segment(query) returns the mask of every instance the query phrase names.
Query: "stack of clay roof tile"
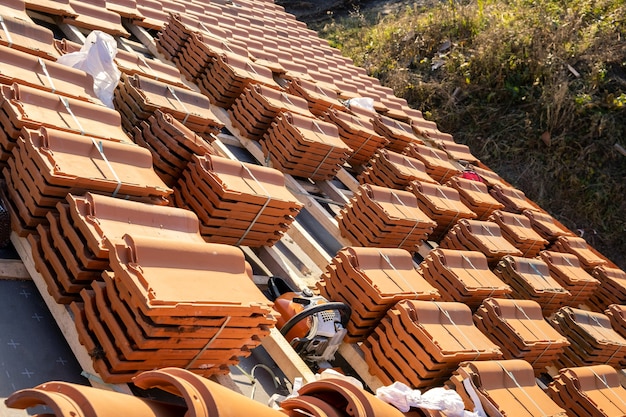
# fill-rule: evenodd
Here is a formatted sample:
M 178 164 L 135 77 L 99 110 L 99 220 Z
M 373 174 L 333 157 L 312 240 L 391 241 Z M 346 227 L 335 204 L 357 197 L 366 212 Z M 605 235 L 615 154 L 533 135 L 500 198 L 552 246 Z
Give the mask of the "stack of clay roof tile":
M 52 31 L 40 25 L 35 24 L 32 20 L 19 17 L 7 16 L 0 16 L 2 20 L 0 35 L 0 45 L 2 45 L 28 53 L 32 55 L 52 60 L 56 60 L 59 55 L 53 46 L 53 35 Z
M 282 112 L 271 125 L 261 142 L 264 154 L 270 159 L 274 167 L 285 173 L 298 177 L 307 178 L 314 180 L 325 180 L 332 179 L 353 151 L 339 137 L 337 127 L 333 124 L 291 112 Z
M 623 337 L 626 338 L 626 305 L 614 304 L 610 304 L 605 311 L 605 313 L 609 318 L 611 322 L 612 328 Z
M 415 388 L 439 385 L 449 378 L 460 362 L 467 360 L 488 360 L 499 359 L 503 356 L 499 347 L 492 342 L 474 326 L 470 309 L 462 303 L 449 302 L 403 300 L 397 303 L 386 315 L 362 346 L 370 372 L 378 377 L 386 384 L 391 384 L 397 380 Z
M 550 249 L 575 255 L 578 259 L 582 267 L 590 273 L 596 266 L 607 264 L 607 260 L 595 252 L 582 237 L 564 236 L 559 236 L 550 248 Z
M 462 218 L 475 219 L 477 215 L 462 203 L 458 192 L 456 189 L 444 185 L 440 185 L 428 182 L 415 180 L 410 183 L 408 190 L 416 196 L 419 208 L 430 218 L 436 222 L 437 226 L 434 230 L 429 238 L 438 242 L 458 220 Z
M 99 30 L 114 36 L 130 37 L 129 33 L 122 24 L 120 14 L 107 9 L 107 1 L 103 0 L 92 0 L 86 1 L 70 0 L 69 2 L 72 9 L 76 14 L 76 16 L 67 16 L 63 18 L 63 23 L 69 24 L 90 31 L 95 30 Z
M 593 269 L 592 276 L 598 280 L 600 284 L 589 301 L 592 308 L 597 311 L 602 311 L 611 304 L 626 304 L 626 272 L 618 268 L 612 268 L 606 265 L 602 265 Z
M 367 184 L 359 185 L 359 189 L 351 200 L 346 204 L 337 218 L 341 234 L 355 245 L 378 247 L 392 247 L 401 248 L 411 251 L 417 251 L 418 247 L 425 241 L 436 226 L 435 222 L 419 209 L 416 197 L 408 191 L 396 190 Z
M 559 223 L 550 215 L 548 213 L 530 210 L 524 210 L 522 214 L 523 214 L 530 219 L 533 229 L 539 233 L 542 237 L 550 242 L 554 242 L 559 236 L 574 236 L 574 234 Z
M 534 259 L 514 256 L 504 256 L 494 269 L 493 272 L 513 289 L 512 297 L 518 299 L 534 300 L 540 304 L 543 312 L 544 316 L 548 317 L 554 312 L 562 306 L 566 304 L 571 297 L 571 293 L 558 283 L 550 274 L 549 267 L 545 262 L 538 258 Z
M 412 180 L 417 180 L 425 182 L 435 183 L 437 182 L 426 173 L 424 165 L 421 161 L 407 156 L 384 149 L 381 149 L 376 152 L 366 168 L 359 175 L 357 179 L 361 184 L 366 183 L 394 189 L 406 189 Z
M 235 102 L 229 111 L 231 121 L 234 127 L 238 129 L 245 137 L 255 140 L 260 140 L 267 131 L 278 115 L 283 112 L 290 112 L 313 119 L 314 117 L 309 111 L 307 103 L 303 98 L 259 84 L 253 84 L 246 88 Z
M 171 115 L 160 110 L 156 110 L 146 121 L 142 121 L 134 130 L 134 142 L 151 151 L 155 172 L 168 186 L 173 187 L 178 181 L 187 165 L 192 159 L 192 155 L 216 154 L 215 150 L 207 140 L 196 134 Z
M 478 158 L 471 154 L 469 147 L 466 145 L 460 144 L 450 140 L 443 140 L 437 142 L 438 147 L 444 151 L 445 151 L 449 158 L 460 162 L 474 164 L 479 162 Z
M 438 149 L 426 145 L 413 142 L 408 145 L 403 152 L 408 156 L 421 160 L 424 164 L 427 172 L 431 177 L 443 185 L 454 176 L 460 175 L 462 172 L 459 166 L 450 161 L 446 153 Z
M 467 407 L 473 408 L 474 404 L 473 400 L 474 396 L 470 397 L 464 384 L 469 384 L 478 396 L 481 406 L 488 416 L 497 416 L 534 417 L 538 416 L 551 417 L 568 417 L 566 411 L 554 402 L 537 384 L 532 366 L 526 361 L 518 359 L 497 361 L 474 361 L 461 363 L 451 380 L 456 390 L 464 400 Z
M 201 135 L 217 134 L 223 125 L 211 111 L 208 99 L 203 95 L 185 88 L 165 83 L 137 74 L 130 76 L 122 74 L 119 86 L 115 91 L 114 103 L 121 115 L 122 126 L 129 132 L 142 121 L 147 119 L 158 109 L 171 115 L 193 131 Z
M 75 16 L 76 12 L 72 8 L 68 0 L 13 0 L 5 3 L 15 6 L 19 5 L 23 10 L 25 6 L 29 10 L 38 11 L 54 15 L 65 16 Z
M 440 244 L 442 248 L 480 251 L 486 256 L 489 263 L 495 265 L 505 255 L 521 256 L 523 253 L 506 240 L 502 235 L 500 227 L 495 222 L 473 220 L 469 219 L 460 219 L 448 232 Z
M 500 227 L 503 237 L 514 246 L 521 251 L 523 256 L 531 258 L 537 256 L 540 251 L 544 249 L 549 242 L 541 237 L 532 227 L 529 219 L 525 216 L 520 214 L 516 214 L 499 210 L 494 210 L 487 220 L 495 222 Z
M 13 215 L 12 228 L 22 237 L 31 232 L 38 224 L 47 223 L 45 216 L 51 210 L 69 193 L 81 194 L 87 191 L 161 204 L 167 204 L 167 197 L 172 192 L 155 173 L 152 168 L 152 157 L 148 151 L 133 144 L 116 142 L 45 128 L 37 130 L 24 129 L 12 153 L 13 158 L 8 161 L 9 167 L 3 170 Z
M 550 274 L 560 285 L 571 293 L 571 297 L 567 300 L 566 305 L 574 306 L 578 306 L 586 303 L 596 290 L 600 283 L 597 279 L 594 278 L 582 268 L 576 256 L 569 254 L 551 251 L 540 251 L 540 258 L 549 266 Z
M 206 240 L 212 242 L 257 247 L 272 245 L 281 238 L 295 218 L 302 206 L 285 187 L 284 175 L 274 169 L 245 163 L 207 154 L 203 156 L 194 155 L 176 188 L 173 197 L 176 206 L 189 208 L 197 214 L 201 221 L 200 232 Z
M 115 111 L 89 101 L 70 97 L 19 84 L 0 86 L 0 122 L 3 132 L 0 136 L 2 144 L 2 155 L 0 159 L 6 161 L 8 152 L 12 150 L 21 132 L 22 128 L 37 129 L 42 126 L 54 129 L 100 138 L 126 142 L 130 142 L 129 138 L 120 126 L 120 115 Z M 75 87 L 74 96 L 81 95 L 84 90 L 80 87 Z
M 626 365 L 626 339 L 613 329 L 609 317 L 603 314 L 565 306 L 557 311 L 550 322 L 558 331 L 569 339 L 571 343 L 559 358 L 559 363 L 564 367 L 570 367 L 600 364 L 606 364 L 617 368 Z
M 182 367 L 205 376 L 229 372 L 228 366 L 237 364 L 240 357 L 249 356 L 251 348 L 257 346 L 260 338 L 266 336 L 275 322 L 270 304 L 251 279 L 243 253 L 233 246 L 185 240 L 175 241 L 167 239 L 126 235 L 120 240 L 105 240 L 109 252 L 111 273 L 103 273 L 104 283 L 93 282 L 91 291 L 81 291 L 83 302 L 71 304 L 80 341 L 92 355 L 94 367 L 106 383 L 129 382 L 138 372 L 162 366 Z M 143 346 L 135 344 L 132 340 L 143 335 L 150 337 Z
M 462 202 L 469 208 L 477 214 L 479 220 L 485 220 L 494 210 L 503 209 L 504 205 L 495 199 L 489 192 L 487 185 L 482 182 L 456 176 L 451 178 L 446 185 L 453 187 L 458 191 Z
M 477 308 L 485 298 L 492 296 L 497 297 L 504 297 L 511 293 L 511 288 L 492 273 L 488 266 L 486 257 L 481 252 L 462 250 L 454 250 L 438 248 L 431 251 L 418 268 L 421 275 L 439 291 L 445 301 L 454 301 L 463 302 L 473 309 Z
M 311 113 L 319 117 L 323 117 L 325 113 L 332 109 L 336 109 L 342 111 L 347 111 L 346 107 L 340 102 L 337 92 L 317 83 L 303 79 L 294 79 L 287 85 L 287 91 L 292 94 L 304 98 L 308 103 Z
M 538 210 L 537 206 L 533 204 L 530 200 L 528 200 L 523 192 L 513 187 L 510 187 L 499 184 L 493 184 L 490 188 L 491 195 L 504 205 L 506 211 L 514 213 L 521 213 L 525 210 Z
M 386 146 L 390 142 L 386 138 L 375 131 L 374 127 L 369 118 L 361 117 L 359 115 L 333 109 L 329 109 L 323 119 L 333 122 L 338 128 L 340 138 L 354 151 L 347 161 L 351 166 L 360 166 L 368 162 L 373 156 L 377 150 Z
M 67 304 L 80 300 L 80 291 L 89 288 L 93 280 L 102 281 L 102 272 L 109 267 L 109 251 L 103 243 L 105 238 L 120 239 L 125 233 L 130 233 L 175 240 L 189 240 L 203 242 L 198 230 L 198 219 L 191 211 L 171 207 L 148 204 L 88 193 L 83 197 L 70 194 L 56 205 L 56 209 L 47 213 L 48 226 L 39 225 L 36 234 L 29 235 L 34 263 L 36 268 L 46 283 L 49 292 L 57 303 Z
M 383 115 L 378 114 L 372 117 L 373 126 L 375 131 L 389 140 L 389 144 L 385 147 L 392 151 L 400 153 L 404 151 L 407 146 L 412 143 L 423 144 L 421 140 L 416 137 L 410 125 Z
M 432 300 L 441 298 L 439 293 L 419 275 L 414 268 L 411 254 L 403 249 L 351 247 L 341 249 L 332 260 L 318 285 L 321 294 L 330 300 L 345 302 L 353 308 L 348 328 L 348 335 L 345 340 L 350 343 L 363 340 L 373 329 L 390 308 L 397 302 L 404 299 Z
M 505 359 L 523 359 L 531 364 L 537 375 L 546 372 L 545 368 L 553 363 L 563 351 L 564 347 L 569 345 L 569 341 L 552 327 L 543 317 L 541 306 L 536 301 L 489 298 L 484 300 L 473 316 L 476 325 L 487 337 L 501 348 Z
M 626 389 L 620 385 L 620 381 L 617 371 L 608 365 L 591 366 L 560 369 L 558 374 L 550 384 L 547 391 L 551 398 L 560 406 L 567 409 L 570 417 L 582 416 L 607 417 L 626 415 Z

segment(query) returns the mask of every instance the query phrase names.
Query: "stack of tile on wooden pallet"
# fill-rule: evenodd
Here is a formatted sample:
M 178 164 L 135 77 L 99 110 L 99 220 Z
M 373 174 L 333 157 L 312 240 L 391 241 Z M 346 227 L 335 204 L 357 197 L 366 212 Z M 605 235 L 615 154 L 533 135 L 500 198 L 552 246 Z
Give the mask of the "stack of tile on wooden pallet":
M 473 325 L 470 308 L 461 303 L 451 302 L 421 301 L 405 300 L 397 303 L 386 315 L 362 346 L 370 372 L 380 378 L 383 383 L 390 385 L 396 380 L 416 388 L 441 385 L 452 373 L 461 362 L 467 360 L 490 360 L 503 358 L 500 348 L 492 342 Z
M 269 158 L 275 168 L 297 177 L 308 178 L 312 180 L 327 180 L 333 178 L 353 151 L 339 137 L 337 127 L 333 124 L 291 112 L 282 112 L 275 119 L 261 141 L 264 154 Z
M 591 273 L 595 267 L 607 264 L 607 260 L 601 256 L 598 255 L 587 243 L 583 238 L 570 236 L 559 236 L 550 248 L 552 250 L 575 255 L 578 259 L 582 267 L 587 271 Z
M 418 208 L 417 199 L 413 194 L 407 191 L 395 190 L 368 184 L 360 185 L 354 196 L 337 217 L 340 233 L 355 245 L 375 247 L 393 247 L 402 248 L 412 252 L 417 251 L 420 245 L 425 241 L 436 226 L 435 222 L 430 219 Z
M 48 213 L 49 227 L 38 226 L 37 233 L 28 237 L 33 250 L 32 254 L 35 266 L 47 285 L 48 291 L 58 303 L 67 304 L 80 299 L 80 291 L 89 287 L 94 280 L 102 281 L 102 272 L 109 266 L 109 251 L 104 244 L 104 239 L 119 239 L 126 233 L 178 240 L 189 240 L 203 242 L 198 230 L 198 219 L 192 212 L 168 206 L 158 206 L 89 193 L 83 196 L 68 194 L 64 200 L 57 203 L 55 210 Z
M 603 417 L 626 415 L 626 389 L 621 386 L 619 375 L 615 369 L 607 365 L 590 366 L 561 369 L 558 374 L 549 385 L 547 391 L 551 398 L 560 406 L 568 410 L 569 416 L 581 416 L 585 415 Z
M 194 155 L 217 154 L 209 141 L 201 137 L 174 118 L 171 114 L 165 113 L 157 109 L 154 114 L 134 128 L 134 141 L 151 152 L 153 159 L 154 169 L 157 174 L 168 186 L 173 187 L 180 179 L 183 171 Z
M 390 308 L 397 302 L 404 299 L 435 300 L 440 298 L 440 294 L 415 271 L 411 254 L 403 249 L 351 247 L 341 249 L 330 263 L 318 286 L 321 294 L 330 300 L 341 301 L 352 307 L 352 314 L 347 328 L 348 334 L 345 341 L 351 343 L 363 340 L 373 329 Z
M 568 417 L 567 412 L 553 401 L 537 384 L 532 366 L 527 361 L 516 359 L 497 361 L 474 361 L 461 363 L 450 382 L 462 397 L 467 409 L 473 409 L 475 405 L 473 399 L 477 395 L 482 407 L 489 416 L 505 415 L 519 417 L 534 417 L 538 416 L 551 417 Z M 470 390 L 465 388 L 465 384 L 471 385 L 475 394 L 470 397 Z
M 618 268 L 610 267 L 606 265 L 596 267 L 592 271 L 592 276 L 598 280 L 600 284 L 589 300 L 590 307 L 596 311 L 602 311 L 612 304 L 626 304 L 626 272 Z
M 482 182 L 456 176 L 451 178 L 446 184 L 456 189 L 459 193 L 462 202 L 476 214 L 478 220 L 486 220 L 494 210 L 504 209 L 504 205 L 496 200 L 489 192 L 487 185 Z
M 431 251 L 418 268 L 419 273 L 442 294 L 442 298 L 446 301 L 452 301 L 463 302 L 472 309 L 476 309 L 484 299 L 491 296 L 498 297 L 505 297 L 512 292 L 511 288 L 492 273 L 488 266 L 486 257 L 481 253 L 476 251 L 456 250 L 438 248 Z
M 551 276 L 548 265 L 540 259 L 536 258 L 532 259 L 528 258 L 512 256 L 504 256 L 492 271 L 513 289 L 511 296 L 516 299 L 532 300 L 538 303 L 541 307 L 544 316 L 548 317 L 557 310 L 568 302 L 571 297 L 571 293 L 562 286 Z
M 522 252 L 522 256 L 530 258 L 536 257 L 540 251 L 544 249 L 549 242 L 541 237 L 532 227 L 530 221 L 526 216 L 499 210 L 494 210 L 487 220 L 497 223 L 500 227 L 503 237 Z
M 505 206 L 505 210 L 514 213 L 521 213 L 525 210 L 538 210 L 537 206 L 532 203 L 525 195 L 523 192 L 513 187 L 506 186 L 499 184 L 495 184 L 490 187 L 490 194 Z
M 119 85 L 115 92 L 114 104 L 122 116 L 121 123 L 128 132 L 133 132 L 135 126 L 146 120 L 158 110 L 170 114 L 190 129 L 202 136 L 209 139 L 211 134 L 217 134 L 223 125 L 211 111 L 209 100 L 203 95 L 186 88 L 175 86 L 135 74 L 131 76 L 123 75 Z
M 462 173 L 458 166 L 452 162 L 444 151 L 423 144 L 411 143 L 403 151 L 407 156 L 421 160 L 425 166 L 426 172 L 434 179 L 441 184 L 445 184 L 453 177 L 461 174 Z
M 177 186 L 173 195 L 173 200 L 176 206 L 189 208 L 197 214 L 201 221 L 200 232 L 205 239 L 210 242 L 257 247 L 270 246 L 279 240 L 298 214 L 302 206 L 286 188 L 283 174 L 274 169 L 245 163 L 207 154 L 203 156 L 194 155 Z
M 419 160 L 397 153 L 384 149 L 380 149 L 374 155 L 365 169 L 358 175 L 357 180 L 362 184 L 366 183 L 394 189 L 405 189 L 410 185 L 411 181 L 417 180 L 436 184 L 436 181 L 427 174 L 423 163 Z
M 521 256 L 523 253 L 504 238 L 500 228 L 496 223 L 488 221 L 482 221 L 467 219 L 461 219 L 450 229 L 440 243 L 440 248 L 463 250 L 471 250 L 478 251 L 484 254 L 491 265 L 495 265 L 501 258 L 507 255 L 517 256 Z
M 120 240 L 105 240 L 109 251 L 111 272 L 103 273 L 104 283 L 93 282 L 92 291 L 82 290 L 82 302 L 71 304 L 80 341 L 93 356 L 94 367 L 104 381 L 113 383 L 128 382 L 139 372 L 163 366 L 181 367 L 205 376 L 229 372 L 228 366 L 237 364 L 240 357 L 248 356 L 261 338 L 267 335 L 275 322 L 270 304 L 252 281 L 243 253 L 232 246 L 185 240 L 176 241 L 144 236 L 132 236 L 127 234 Z M 143 349 L 131 341 L 146 336 Z
M 540 252 L 540 258 L 548 265 L 551 275 L 560 285 L 571 293 L 571 297 L 567 300 L 565 304 L 571 306 L 578 306 L 582 304 L 586 304 L 591 296 L 593 295 L 600 284 L 598 280 L 594 278 L 581 267 L 578 259 L 575 255 L 545 250 Z
M 458 191 L 451 187 L 418 180 L 413 180 L 407 189 L 416 196 L 418 202 L 418 206 L 426 215 L 437 223 L 437 227 L 433 231 L 429 238 L 431 240 L 438 241 L 455 225 L 458 220 L 463 218 L 470 219 L 476 218 L 476 214 L 467 207 L 461 201 Z
M 613 329 L 623 337 L 626 338 L 626 305 L 614 304 L 610 304 L 605 311 L 606 316 L 609 317 L 611 324 Z
M 259 84 L 254 84 L 246 88 L 229 110 L 230 119 L 234 127 L 238 129 L 242 135 L 249 139 L 260 141 L 280 113 L 287 112 L 304 116 L 313 119 L 313 114 L 309 111 L 307 102 L 303 98 Z
M 131 143 L 122 143 L 45 128 L 37 130 L 24 129 L 21 137 L 12 152 L 13 158 L 9 160 L 9 167 L 2 171 L 7 183 L 14 230 L 23 237 L 32 232 L 37 225 L 47 223 L 45 216 L 69 193 L 81 194 L 90 191 L 160 204 L 167 204 L 167 197 L 172 192 L 152 170 L 152 159 L 148 151 Z
M 546 367 L 551 365 L 563 351 L 564 347 L 570 344 L 567 338 L 563 336 L 547 323 L 543 316 L 541 307 L 536 301 L 486 298 L 474 314 L 474 321 L 476 325 L 487 337 L 501 348 L 505 359 L 523 359 L 530 363 L 537 376 L 546 372 Z
M 626 349 L 626 340 L 612 328 L 610 319 L 604 314 L 574 308 L 566 306 L 558 310 L 550 322 L 557 330 L 571 341 L 570 346 L 566 347 L 558 360 L 562 367 L 570 367 L 600 364 L 606 364 L 618 368 L 626 365 L 625 355 Z
M 356 113 L 350 113 L 333 109 L 329 109 L 324 116 L 324 119 L 336 125 L 338 129 L 339 135 L 346 145 L 353 149 L 354 151 L 347 161 L 351 166 L 356 167 L 366 164 L 374 155 L 376 151 L 389 144 L 389 140 L 376 132 L 370 118 L 368 117 L 360 116 Z

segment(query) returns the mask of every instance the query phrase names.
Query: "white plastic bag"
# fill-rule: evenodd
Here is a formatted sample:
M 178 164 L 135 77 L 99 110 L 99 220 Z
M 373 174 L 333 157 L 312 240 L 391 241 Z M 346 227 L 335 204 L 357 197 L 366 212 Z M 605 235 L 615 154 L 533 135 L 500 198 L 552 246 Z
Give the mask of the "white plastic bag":
M 362 108 L 371 111 L 375 111 L 374 106 L 374 101 L 372 98 L 364 97 L 359 97 L 357 98 L 353 98 L 346 101 L 347 106 L 349 107 L 354 106 Z
M 120 72 L 113 60 L 117 53 L 117 45 L 115 39 L 110 35 L 100 31 L 92 31 L 87 37 L 84 44 L 78 52 L 69 53 L 60 57 L 56 62 L 84 71 L 92 76 L 94 81 L 94 91 L 98 98 L 109 108 L 113 108 L 113 97 L 114 91 L 118 84 L 120 77 Z

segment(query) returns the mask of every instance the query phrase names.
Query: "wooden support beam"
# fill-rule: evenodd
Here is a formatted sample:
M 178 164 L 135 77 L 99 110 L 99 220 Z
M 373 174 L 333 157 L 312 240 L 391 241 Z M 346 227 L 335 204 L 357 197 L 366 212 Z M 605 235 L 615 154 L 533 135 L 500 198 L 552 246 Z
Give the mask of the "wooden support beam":
M 126 384 L 109 384 L 103 383 L 94 368 L 92 360 L 85 348 L 80 344 L 78 333 L 72 315 L 66 306 L 56 302 L 48 292 L 47 285 L 41 275 L 36 270 L 30 245 L 26 238 L 21 238 L 15 232 L 11 232 L 11 240 L 23 263 L 62 333 L 82 369 L 87 376 L 90 383 L 94 387 L 121 392 L 132 395 L 132 392 Z
M 270 335 L 262 339 L 262 345 L 290 382 L 294 382 L 295 378 L 301 378 L 305 384 L 316 380 L 315 375 L 301 358 L 300 358 L 277 328 L 272 328 Z
M 0 279 L 9 280 L 31 280 L 31 277 L 29 273 L 23 263 L 20 259 L 0 259 Z
M 363 353 L 358 345 L 352 344 L 342 343 L 339 348 L 338 353 L 355 371 L 363 382 L 373 391 L 380 387 L 385 386 L 380 379 L 369 372 L 369 368 L 364 358 Z

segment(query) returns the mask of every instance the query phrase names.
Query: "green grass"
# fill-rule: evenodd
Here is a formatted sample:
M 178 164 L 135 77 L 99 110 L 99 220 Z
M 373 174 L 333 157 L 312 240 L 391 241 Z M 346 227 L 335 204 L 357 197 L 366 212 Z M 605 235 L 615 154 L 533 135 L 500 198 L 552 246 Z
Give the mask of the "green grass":
M 453 134 L 455 141 L 469 145 L 478 158 L 574 231 L 581 230 L 591 244 L 622 267 L 626 269 L 626 157 L 615 150 L 615 143 L 626 146 L 626 4 L 622 1 L 480 0 L 471 2 L 450 0 L 431 6 L 411 6 L 393 16 L 370 16 L 355 12 L 346 18 L 330 21 L 316 28 L 322 36 L 374 76 L 438 124 L 441 130 Z

